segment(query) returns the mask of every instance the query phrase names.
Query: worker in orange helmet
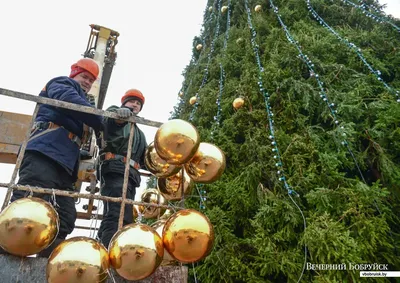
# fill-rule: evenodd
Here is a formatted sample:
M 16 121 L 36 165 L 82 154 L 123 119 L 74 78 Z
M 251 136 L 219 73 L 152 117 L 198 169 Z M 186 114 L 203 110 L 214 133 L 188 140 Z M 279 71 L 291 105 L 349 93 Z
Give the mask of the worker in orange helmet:
M 126 158 L 130 133 L 130 124 L 122 120 L 116 120 L 109 118 L 105 118 L 104 123 L 104 135 L 106 147 L 100 153 L 99 159 L 98 174 L 101 184 L 101 195 L 112 197 L 122 197 L 122 193 Z M 136 192 L 136 188 L 140 186 L 141 179 L 138 169 L 144 167 L 144 157 L 147 144 L 145 135 L 135 123 L 134 136 L 130 165 L 127 198 L 133 200 Z M 118 231 L 118 223 L 121 206 L 121 203 L 108 202 L 104 201 L 103 218 L 98 233 L 98 237 L 107 248 L 112 237 Z M 114 112 L 121 118 L 127 118 L 133 115 L 136 116 L 142 109 L 146 99 L 138 89 L 130 89 L 121 97 L 121 107 L 111 106 L 106 110 Z M 123 224 L 126 225 L 133 222 L 133 209 L 132 205 L 126 205 Z
M 84 123 L 97 131 L 102 131 L 102 116 L 84 113 L 45 104 L 41 104 L 37 114 L 20 168 L 18 184 L 58 189 L 68 191 L 74 191 L 72 184 L 76 182 L 80 152 L 84 130 Z M 72 65 L 69 77 L 63 76 L 54 78 L 47 83 L 44 89 L 40 92 L 39 96 L 91 107 L 86 95 L 90 90 L 99 73 L 99 67 L 95 61 L 85 57 Z M 57 237 L 49 247 L 39 253 L 38 256 L 48 257 L 54 248 L 66 238 L 74 229 L 77 216 L 74 199 L 66 196 L 56 196 L 56 209 L 58 213 L 60 222 L 59 231 Z M 14 190 L 11 202 L 26 196 L 26 192 Z M 51 202 L 52 195 L 46 194 L 33 194 L 36 196 Z

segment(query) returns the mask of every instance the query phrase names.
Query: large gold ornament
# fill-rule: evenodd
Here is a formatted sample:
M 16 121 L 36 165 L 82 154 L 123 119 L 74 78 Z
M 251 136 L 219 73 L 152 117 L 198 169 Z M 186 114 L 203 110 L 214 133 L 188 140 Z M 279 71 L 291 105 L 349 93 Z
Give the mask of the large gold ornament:
M 48 283 L 59 283 L 63 282 L 74 283 L 94 283 L 103 282 L 107 279 L 109 266 L 110 266 L 108 253 L 105 247 L 100 243 L 91 238 L 85 237 L 74 237 L 64 241 L 55 248 L 48 260 L 46 274 Z
M 57 235 L 59 230 L 59 221 L 58 214 L 50 203 L 38 198 L 32 197 L 30 198 L 24 198 L 14 201 L 1 212 L 0 217 L 0 246 L 6 251 L 11 254 L 19 256 L 26 256 L 38 253 L 49 246 L 53 241 Z
M 141 201 L 147 203 L 163 205 L 166 205 L 166 201 L 165 199 L 157 189 L 148 189 L 144 190 L 141 196 Z M 161 215 L 165 213 L 166 208 L 162 208 L 154 206 L 152 206 L 140 205 L 139 207 L 138 205 L 139 211 L 139 212 L 143 214 L 143 217 L 147 219 L 156 218 Z
M 160 236 L 162 238 L 163 229 L 165 225 L 166 221 L 165 219 L 161 219 L 151 225 L 151 227 L 155 229 L 156 231 Z M 169 254 L 167 250 L 164 250 L 164 254 L 163 259 L 161 263 L 162 266 L 168 265 L 172 265 L 176 263 L 176 260 Z
M 228 7 L 227 6 L 223 6 L 221 9 L 221 13 L 225 13 L 228 9 Z
M 200 141 L 199 134 L 196 128 L 190 123 L 180 119 L 174 119 L 165 123 L 157 130 L 154 141 L 155 148 L 159 156 L 169 164 L 180 165 L 185 163 L 191 159 L 197 151 Z
M 201 50 L 203 46 L 201 45 L 203 44 L 197 44 L 196 48 L 199 52 Z
M 163 229 L 163 243 L 165 248 L 174 258 L 183 263 L 190 263 L 198 261 L 208 255 L 212 248 L 214 240 L 214 232 L 213 227 L 208 218 L 201 213 L 193 209 L 186 209 L 177 212 L 168 219 Z
M 164 255 L 164 251 L 162 239 L 155 230 L 155 229 L 143 224 L 130 224 L 125 226 L 114 235 L 110 242 L 109 249 L 110 262 L 112 266 L 120 276 L 128 280 L 140 280 L 151 275 L 161 263 Z
M 154 146 L 154 143 L 150 143 L 150 144 L 147 148 L 145 154 L 145 164 L 147 168 L 148 172 L 149 171 L 157 177 L 164 177 L 164 178 L 175 174 L 178 173 L 181 168 L 181 166 L 177 165 L 173 165 L 169 164 L 157 154 L 157 152 Z
M 233 101 L 233 106 L 236 110 L 237 109 L 241 108 L 244 104 L 245 102 L 243 98 L 239 97 L 237 98 Z
M 166 200 L 180 200 L 182 197 L 182 170 L 175 175 L 165 178 L 157 178 L 157 185 L 158 189 L 162 195 Z M 184 169 L 183 180 L 183 192 L 185 196 L 189 195 L 193 189 L 194 183 Z
M 196 96 L 194 96 L 190 98 L 189 103 L 190 105 L 194 105 L 195 104 L 197 100 Z
M 189 162 L 184 165 L 187 173 L 195 182 L 202 183 L 211 183 L 219 179 L 222 174 L 224 170 L 226 165 L 225 156 L 223 152 L 216 146 L 212 144 L 208 143 L 202 142 L 193 158 Z
M 262 10 L 262 6 L 260 5 L 256 5 L 254 9 L 256 13 L 257 12 L 260 12 Z

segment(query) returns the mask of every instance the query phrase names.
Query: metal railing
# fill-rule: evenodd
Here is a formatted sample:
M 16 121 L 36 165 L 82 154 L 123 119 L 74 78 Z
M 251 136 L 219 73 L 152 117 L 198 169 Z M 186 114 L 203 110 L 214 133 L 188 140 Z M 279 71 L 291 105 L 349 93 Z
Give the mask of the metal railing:
M 99 200 L 121 203 L 121 207 L 118 225 L 119 229 L 122 228 L 125 209 L 125 204 L 140 205 L 148 207 L 172 208 L 172 206 L 149 203 L 139 202 L 126 198 L 128 184 L 130 164 L 129 163 L 132 154 L 132 150 L 134 127 L 134 123 L 155 127 L 160 127 L 162 123 L 145 119 L 144 118 L 132 116 L 128 118 L 121 118 L 115 113 L 77 104 L 62 101 L 28 94 L 11 90 L 0 88 L 0 95 L 36 102 L 36 106 L 28 129 L 24 141 L 21 146 L 13 173 L 9 183 L 0 183 L 0 187 L 8 188 L 1 211 L 9 204 L 12 191 L 17 190 L 28 191 L 33 193 L 50 194 L 75 198 L 80 198 L 92 200 L 96 199 Z M 41 104 L 45 104 L 53 106 L 101 116 L 125 121 L 130 123 L 130 133 L 126 158 L 123 184 L 122 197 L 108 197 L 100 195 L 95 195 L 94 190 L 91 190 L 91 193 L 80 193 L 50 188 L 34 187 L 15 184 L 16 177 L 22 161 L 30 135 L 30 130 L 32 127 Z M 180 209 L 174 205 L 174 209 Z M 142 174 L 148 176 L 151 174 Z M 90 185 L 93 186 L 93 181 Z M 97 184 L 94 181 L 94 186 Z M 78 220 L 80 218 L 78 213 Z

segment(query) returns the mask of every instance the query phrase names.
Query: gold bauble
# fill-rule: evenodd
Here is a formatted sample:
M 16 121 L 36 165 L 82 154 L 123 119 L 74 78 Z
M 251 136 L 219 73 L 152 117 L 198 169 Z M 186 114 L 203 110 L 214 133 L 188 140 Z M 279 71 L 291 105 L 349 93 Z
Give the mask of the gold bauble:
M 160 236 L 162 238 L 163 229 L 165 225 L 166 221 L 166 219 L 161 219 L 151 225 L 151 227 L 155 229 L 156 231 Z M 161 263 L 162 266 L 168 265 L 172 265 L 176 263 L 176 260 L 169 254 L 167 250 L 164 250 L 164 254 L 163 259 Z
M 46 274 L 48 283 L 60 283 L 64 282 L 73 283 L 92 283 L 103 282 L 107 279 L 109 266 L 110 266 L 108 253 L 106 249 L 102 244 L 91 238 L 87 237 L 74 237 L 64 241 L 55 248 L 48 260 Z
M 262 6 L 260 5 L 256 5 L 254 9 L 256 13 L 257 12 L 260 12 L 262 10 Z
M 192 158 L 197 150 L 200 142 L 199 134 L 196 128 L 188 122 L 178 119 L 174 119 L 165 123 L 157 130 L 154 141 L 154 145 L 158 155 L 169 164 L 178 165 L 184 164 Z
M 212 248 L 214 240 L 214 232 L 213 227 L 208 218 L 203 214 L 193 209 L 187 209 L 176 212 L 168 219 L 163 229 L 163 243 L 165 248 L 174 258 L 183 263 L 190 263 L 198 261 L 202 259 L 208 255 Z
M 182 197 L 182 170 L 175 175 L 165 178 L 158 178 L 157 185 L 158 189 L 162 195 L 166 200 L 180 200 Z M 183 180 L 183 192 L 185 196 L 190 194 L 194 185 L 194 183 L 184 169 Z
M 236 44 L 240 44 L 244 42 L 243 38 L 239 37 L 241 38 L 239 38 L 236 40 Z
M 208 9 L 209 12 L 212 12 L 213 8 L 211 5 Z
M 166 205 L 166 201 L 164 197 L 162 196 L 159 190 L 152 188 L 154 189 L 148 189 L 144 190 L 141 196 L 141 201 L 147 203 L 163 205 Z M 153 206 L 140 205 L 139 208 L 139 212 L 143 214 L 143 217 L 147 219 L 156 218 L 161 215 L 165 213 L 166 208 L 162 208 Z
M 19 256 L 26 256 L 36 254 L 49 246 L 57 236 L 59 229 L 59 221 L 58 214 L 50 203 L 39 198 L 32 197 L 28 198 L 22 198 L 13 202 L 2 211 L 0 215 L 0 246 L 6 251 L 11 254 Z
M 181 90 L 179 93 L 180 98 L 181 96 L 182 98 L 184 94 Z
M 158 155 L 153 143 L 149 143 L 151 144 L 147 147 L 145 154 L 145 164 L 148 171 L 149 171 L 157 177 L 167 177 L 175 174 L 178 173 L 181 168 L 181 166 L 177 165 L 173 165 L 168 163 Z
M 164 250 L 161 236 L 154 229 L 147 225 L 141 224 L 130 224 L 125 226 L 114 235 L 110 241 L 109 250 L 110 262 L 112 266 L 120 276 L 128 280 L 141 280 L 151 275 L 161 263 L 164 255 Z
M 239 97 L 240 98 L 236 98 L 233 102 L 233 106 L 236 110 L 237 109 L 241 108 L 244 104 L 245 102 L 243 98 Z
M 225 13 L 228 9 L 228 7 L 227 6 L 223 6 L 221 9 L 221 13 Z
M 203 44 L 197 44 L 196 48 L 199 52 L 201 50 L 203 46 L 201 45 Z
M 202 142 L 193 158 L 187 163 L 184 166 L 187 173 L 195 182 L 202 183 L 211 183 L 219 179 L 223 172 L 226 166 L 225 156 L 223 152 L 216 146 L 212 144 L 208 143 Z
M 174 211 L 172 209 L 168 208 L 160 218 L 160 220 L 167 220 L 170 216 L 174 214 Z
M 194 105 L 195 104 L 197 100 L 196 96 L 192 96 L 194 97 L 191 97 L 189 101 L 190 105 Z

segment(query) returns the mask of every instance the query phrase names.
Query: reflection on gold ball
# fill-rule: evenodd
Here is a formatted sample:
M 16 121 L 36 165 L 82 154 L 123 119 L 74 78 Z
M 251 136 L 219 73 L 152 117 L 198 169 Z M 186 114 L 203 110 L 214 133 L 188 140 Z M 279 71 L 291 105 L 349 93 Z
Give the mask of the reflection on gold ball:
M 160 236 L 162 239 L 162 233 L 166 222 L 165 218 L 164 220 L 161 219 L 151 225 L 151 227 L 155 229 L 156 231 Z M 172 265 L 176 263 L 176 260 L 169 254 L 167 250 L 164 250 L 164 254 L 163 259 L 161 265 L 163 266 L 168 265 Z
M 143 224 L 131 224 L 125 226 L 114 235 L 110 242 L 109 249 L 110 262 L 112 266 L 120 276 L 128 280 L 141 280 L 151 275 L 161 263 L 164 255 L 164 251 L 162 239 L 155 230 L 155 229 Z
M 152 188 L 154 189 L 148 189 L 144 190 L 141 196 L 141 201 L 147 203 L 163 205 L 166 205 L 166 201 L 164 197 L 160 194 L 159 190 Z M 161 215 L 165 212 L 166 208 L 162 208 L 153 206 L 139 206 L 139 210 L 143 215 L 143 217 L 147 219 L 156 218 Z
M 151 144 L 147 147 L 145 154 L 145 164 L 147 168 L 147 170 L 153 174 L 157 177 L 164 177 L 164 178 L 175 174 L 178 173 L 181 168 L 181 166 L 168 164 L 167 162 L 158 155 L 153 143 L 149 143 Z
M 202 259 L 208 255 L 212 248 L 214 240 L 214 232 L 213 227 L 208 218 L 203 214 L 193 209 L 187 209 L 176 212 L 168 219 L 163 229 L 163 241 L 165 249 L 177 260 L 183 263 L 190 263 L 198 261 Z
M 212 144 L 208 143 L 201 143 L 195 155 L 189 162 L 184 165 L 187 173 L 195 182 L 202 183 L 211 183 L 219 179 L 224 171 L 226 165 L 225 156 L 223 152 L 216 146 Z
M 197 100 L 196 96 L 192 96 L 194 97 L 191 97 L 189 101 L 190 105 L 194 105 L 195 104 Z
M 262 10 L 262 6 L 260 5 L 256 5 L 254 9 L 256 13 L 257 12 L 260 12 Z
M 160 218 L 162 220 L 167 220 L 174 212 L 172 209 L 168 208 Z
M 104 282 L 107 278 L 109 266 L 109 257 L 106 248 L 100 243 L 91 238 L 85 237 L 74 237 L 64 241 L 55 248 L 48 260 L 46 274 L 48 283 L 58 283 L 63 282 L 78 283 L 82 282 L 89 283 L 95 283 Z
M 154 144 L 157 154 L 169 164 L 180 165 L 185 163 L 191 159 L 197 150 L 200 142 L 199 134 L 196 128 L 190 123 L 180 119 L 174 119 L 165 123 L 157 130 L 154 141 Z
M 233 106 L 236 110 L 237 109 L 241 108 L 244 104 L 245 102 L 243 98 L 239 97 L 240 98 L 236 98 L 233 102 Z
M 157 186 L 160 192 L 166 200 L 180 200 L 182 197 L 182 170 L 175 175 L 165 178 L 158 178 L 157 182 Z M 194 183 L 184 169 L 183 184 L 183 191 L 185 196 L 190 194 L 194 185 Z
M 202 48 L 203 47 L 202 44 L 198 44 L 196 47 L 196 48 L 199 52 Z
M 228 7 L 227 6 L 223 6 L 221 9 L 221 13 L 225 13 L 228 9 Z
M 24 198 L 14 201 L 1 212 L 0 217 L 0 246 L 6 251 L 11 254 L 19 256 L 26 256 L 38 253 L 49 246 L 53 241 L 57 235 L 59 230 L 59 219 L 56 211 L 51 204 L 39 198 L 32 197 L 30 198 Z

